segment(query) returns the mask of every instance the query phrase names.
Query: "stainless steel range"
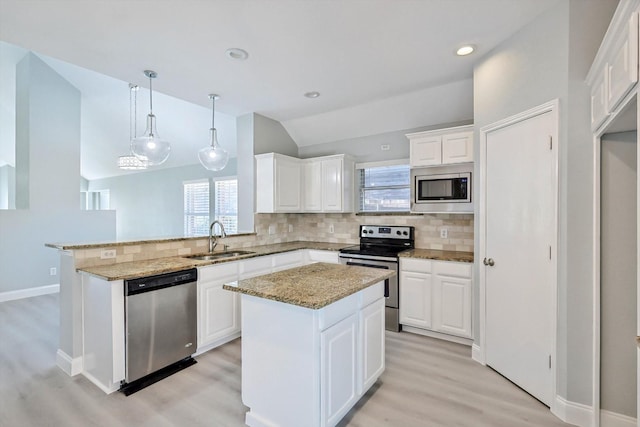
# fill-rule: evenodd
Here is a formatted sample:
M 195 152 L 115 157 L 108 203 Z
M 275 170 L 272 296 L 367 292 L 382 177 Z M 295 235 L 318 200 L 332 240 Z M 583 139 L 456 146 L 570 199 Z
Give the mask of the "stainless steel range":
M 385 292 L 386 304 L 385 310 L 386 330 L 400 332 L 399 315 L 399 291 L 398 268 L 398 253 L 414 247 L 414 227 L 408 226 L 394 226 L 360 225 L 360 244 L 344 248 L 340 252 L 339 256 L 341 264 L 387 269 L 393 270 L 396 274 L 385 281 Z

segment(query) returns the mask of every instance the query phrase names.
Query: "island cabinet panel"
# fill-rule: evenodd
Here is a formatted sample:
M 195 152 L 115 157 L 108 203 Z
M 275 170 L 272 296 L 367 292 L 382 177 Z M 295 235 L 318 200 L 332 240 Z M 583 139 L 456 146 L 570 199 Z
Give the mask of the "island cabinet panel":
M 240 335 L 240 299 L 237 294 L 228 292 L 222 289 L 224 284 L 238 279 L 238 262 L 219 264 L 199 268 L 197 316 L 198 320 L 198 354 L 236 338 Z
M 242 360 L 242 401 L 249 408 L 245 421 L 248 426 L 335 426 L 376 381 L 384 369 L 384 281 L 316 310 L 253 296 L 242 293 L 242 319 L 243 331 Z
M 321 399 L 321 425 L 335 425 L 358 400 L 358 318 L 354 313 L 321 333 L 321 343 L 320 347 L 321 355 L 321 380 L 320 387 L 322 392 Z
M 120 381 L 125 379 L 125 366 L 124 285 L 122 280 L 108 281 L 84 274 L 82 278 L 83 318 L 83 368 L 82 374 L 106 393 L 111 393 L 120 389 Z
M 364 308 L 360 313 L 361 338 L 363 341 L 361 347 L 364 351 L 361 369 L 362 385 L 364 390 L 369 389 L 375 382 L 385 369 L 385 309 L 383 300 L 378 300 Z

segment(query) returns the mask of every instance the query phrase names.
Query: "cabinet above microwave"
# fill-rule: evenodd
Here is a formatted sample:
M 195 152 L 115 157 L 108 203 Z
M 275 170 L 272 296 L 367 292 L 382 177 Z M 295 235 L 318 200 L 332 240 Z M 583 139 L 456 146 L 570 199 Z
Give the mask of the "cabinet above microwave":
M 412 133 L 406 135 L 410 143 L 410 165 L 412 168 L 417 167 L 443 165 L 473 162 L 473 125 L 472 125 Z

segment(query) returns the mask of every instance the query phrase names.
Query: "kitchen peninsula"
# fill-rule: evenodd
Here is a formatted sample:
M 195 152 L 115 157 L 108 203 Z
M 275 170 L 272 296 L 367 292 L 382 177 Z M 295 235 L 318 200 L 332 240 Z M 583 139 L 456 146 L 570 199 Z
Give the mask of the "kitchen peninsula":
M 335 426 L 374 383 L 384 370 L 384 280 L 395 274 L 388 270 L 320 263 L 316 263 L 223 285 L 224 289 L 242 294 L 242 402 L 250 408 L 246 415 L 246 425 L 253 426 L 293 425 L 318 426 Z

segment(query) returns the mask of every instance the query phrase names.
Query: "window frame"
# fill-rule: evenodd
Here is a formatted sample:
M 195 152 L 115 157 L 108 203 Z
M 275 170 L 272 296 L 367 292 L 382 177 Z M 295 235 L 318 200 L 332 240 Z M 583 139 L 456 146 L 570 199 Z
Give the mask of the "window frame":
M 400 159 L 396 160 L 383 161 L 360 163 L 355 164 L 357 181 L 358 213 L 363 214 L 388 213 L 410 213 L 410 195 L 411 187 L 410 166 L 409 159 Z M 407 200 L 407 210 L 364 210 L 364 193 L 368 190 L 374 190 L 392 190 L 405 189 L 409 190 L 409 196 Z M 382 186 L 372 187 L 364 187 L 364 179 L 363 174 L 365 170 L 369 169 L 382 168 L 392 166 L 406 166 L 409 173 L 407 184 L 399 185 Z

